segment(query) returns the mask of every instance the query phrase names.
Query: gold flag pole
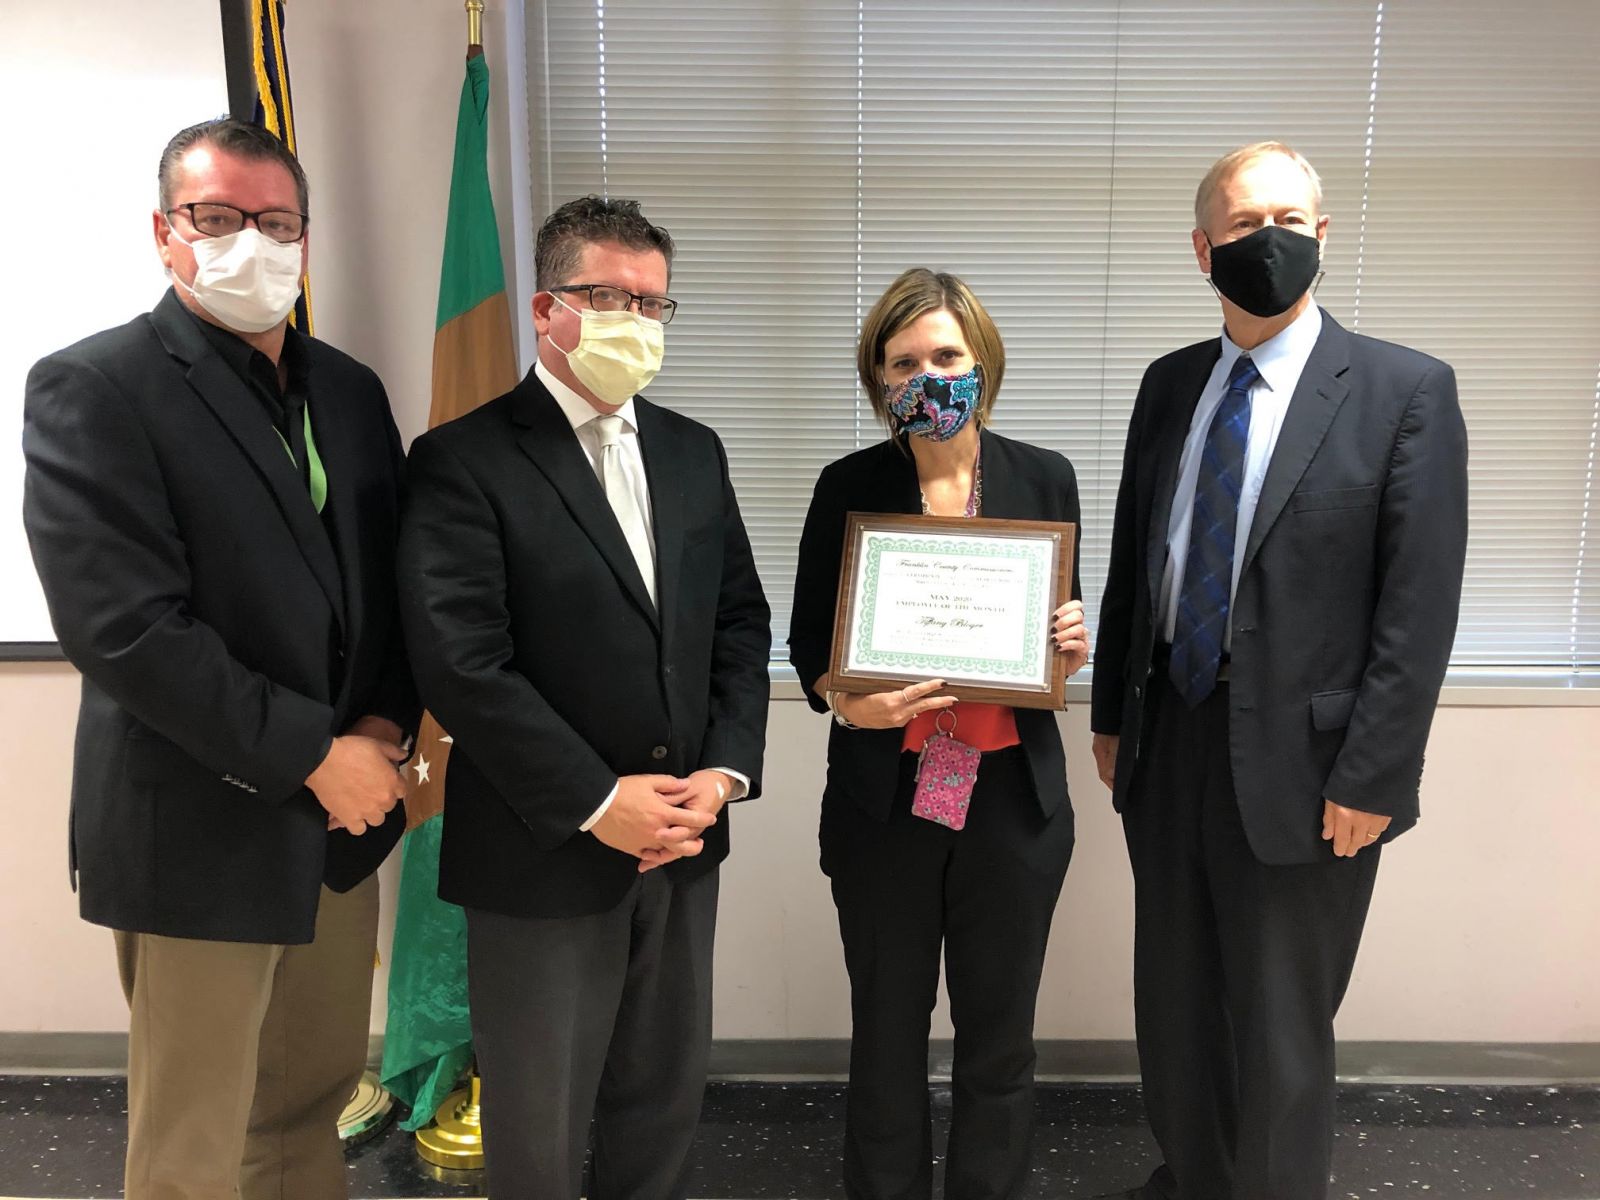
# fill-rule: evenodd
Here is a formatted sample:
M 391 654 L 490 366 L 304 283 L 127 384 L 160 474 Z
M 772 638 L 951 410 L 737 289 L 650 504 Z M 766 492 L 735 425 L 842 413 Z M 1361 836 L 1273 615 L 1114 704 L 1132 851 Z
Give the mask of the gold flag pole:
M 434 1124 L 418 1131 L 416 1135 L 418 1153 L 428 1164 L 449 1170 L 475 1170 L 484 1167 L 484 1160 L 480 1105 L 481 1081 L 474 1063 L 468 1075 L 469 1087 L 450 1094 L 437 1111 Z
M 418 1155 L 434 1167 L 450 1170 L 476 1170 L 485 1166 L 480 1106 L 481 1082 L 475 1059 L 467 1074 L 467 1087 L 450 1093 L 436 1111 L 434 1123 L 415 1133 Z M 465 0 L 464 7 L 468 18 L 467 59 L 482 55 L 482 26 L 485 0 Z

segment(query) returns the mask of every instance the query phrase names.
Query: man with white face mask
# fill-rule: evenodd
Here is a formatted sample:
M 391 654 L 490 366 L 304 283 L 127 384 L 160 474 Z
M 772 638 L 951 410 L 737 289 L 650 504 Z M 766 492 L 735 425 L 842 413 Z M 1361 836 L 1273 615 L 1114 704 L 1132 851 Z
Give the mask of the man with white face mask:
M 162 155 L 153 227 L 157 252 L 174 285 L 151 312 L 45 358 L 27 379 L 25 524 L 59 641 L 83 676 L 69 841 L 84 918 L 115 929 L 120 973 L 131 1008 L 126 1196 L 133 1200 L 345 1196 L 347 1186 L 336 1121 L 365 1063 L 377 910 L 376 868 L 403 828 L 402 746 L 419 715 L 395 605 L 394 562 L 404 458 L 383 388 L 369 369 L 288 324 L 306 262 L 307 186 L 301 167 L 275 137 L 249 124 L 220 119 L 180 131 Z
M 717 866 L 728 851 L 726 803 L 758 794 L 768 700 L 769 614 L 717 435 L 637 394 L 660 370 L 664 329 L 677 307 L 667 295 L 673 241 L 631 202 L 587 197 L 561 207 L 544 223 L 536 243 L 538 364 L 516 389 L 415 442 L 400 553 L 417 585 L 401 602 L 422 697 L 453 738 L 439 877 L 440 896 L 467 908 L 471 1022 L 481 1075 L 489 1192 L 498 1199 L 578 1200 L 593 1116 L 593 1200 L 665 1200 L 682 1196 L 709 1056 Z

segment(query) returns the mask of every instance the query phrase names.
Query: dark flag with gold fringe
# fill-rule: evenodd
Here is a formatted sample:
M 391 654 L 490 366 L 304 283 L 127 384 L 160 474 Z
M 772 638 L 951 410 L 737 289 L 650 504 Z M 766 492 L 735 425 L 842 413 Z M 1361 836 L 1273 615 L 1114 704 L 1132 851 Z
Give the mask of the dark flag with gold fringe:
M 282 0 L 250 0 L 250 25 L 252 41 L 252 61 L 256 95 L 253 122 L 277 136 L 297 158 L 298 151 L 287 55 L 284 42 L 284 6 Z M 303 276 L 301 292 L 291 318 L 298 331 L 313 336 L 313 330 L 309 276 Z

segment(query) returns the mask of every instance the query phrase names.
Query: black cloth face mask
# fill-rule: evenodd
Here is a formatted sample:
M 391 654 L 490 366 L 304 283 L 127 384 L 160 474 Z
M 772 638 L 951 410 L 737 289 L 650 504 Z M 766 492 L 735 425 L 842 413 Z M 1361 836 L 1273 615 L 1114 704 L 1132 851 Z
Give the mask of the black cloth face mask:
M 1220 294 L 1246 312 L 1263 319 L 1283 313 L 1302 297 L 1313 284 L 1320 268 L 1320 240 L 1280 225 L 1269 225 L 1235 241 L 1211 245 L 1211 282 Z

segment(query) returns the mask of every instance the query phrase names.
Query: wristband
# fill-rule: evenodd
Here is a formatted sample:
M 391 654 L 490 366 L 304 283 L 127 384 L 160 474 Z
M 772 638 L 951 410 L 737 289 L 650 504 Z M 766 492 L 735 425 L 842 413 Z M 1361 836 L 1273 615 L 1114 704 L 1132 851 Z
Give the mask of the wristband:
M 851 722 L 838 710 L 837 703 L 840 693 L 828 690 L 825 694 L 825 700 L 836 724 L 847 729 L 859 729 L 860 727 Z

